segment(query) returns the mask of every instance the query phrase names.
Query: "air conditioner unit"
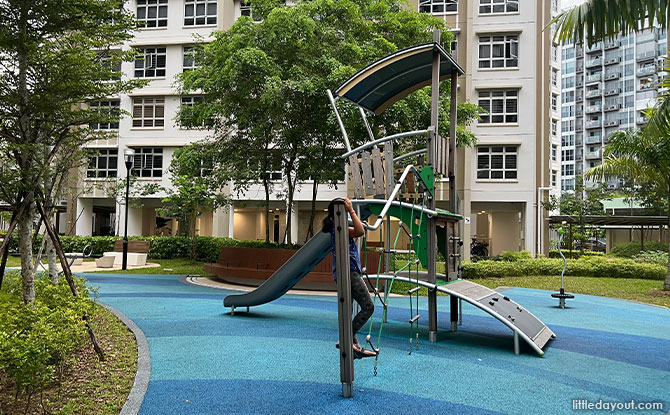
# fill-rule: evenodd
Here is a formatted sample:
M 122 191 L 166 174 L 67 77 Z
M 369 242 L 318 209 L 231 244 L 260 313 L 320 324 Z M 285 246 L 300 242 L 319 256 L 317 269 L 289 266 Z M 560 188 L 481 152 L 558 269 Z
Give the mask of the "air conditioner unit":
M 618 124 L 617 121 L 610 121 L 605 125 L 609 127 L 610 126 L 616 126 Z
M 612 74 L 608 75 L 606 79 L 608 80 L 612 79 L 616 79 L 618 76 L 618 74 Z

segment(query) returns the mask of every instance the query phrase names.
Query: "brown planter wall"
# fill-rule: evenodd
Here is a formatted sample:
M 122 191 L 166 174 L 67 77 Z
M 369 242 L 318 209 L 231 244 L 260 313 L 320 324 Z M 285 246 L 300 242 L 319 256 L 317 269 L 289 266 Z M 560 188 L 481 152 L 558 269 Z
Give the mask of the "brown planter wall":
M 296 250 L 231 247 L 223 247 L 216 263 L 203 265 L 205 272 L 214 274 L 223 281 L 244 285 L 259 286 L 293 255 L 298 251 Z M 297 284 L 295 288 L 304 289 L 335 290 L 337 285 L 333 282 L 332 269 L 332 255 L 329 255 L 321 262 Z M 367 259 L 368 263 L 367 267 L 371 274 L 376 274 L 380 256 L 379 252 L 368 252 Z M 363 255 L 360 261 L 365 262 Z

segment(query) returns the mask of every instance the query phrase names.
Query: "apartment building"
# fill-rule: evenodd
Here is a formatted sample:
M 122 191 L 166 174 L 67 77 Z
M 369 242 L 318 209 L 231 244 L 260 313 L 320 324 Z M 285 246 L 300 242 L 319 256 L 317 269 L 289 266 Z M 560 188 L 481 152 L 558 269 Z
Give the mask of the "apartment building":
M 488 243 L 490 256 L 505 251 L 529 250 L 534 253 L 548 250 L 548 226 L 538 203 L 545 199 L 550 190 L 558 194 L 560 179 L 559 141 L 558 130 L 560 116 L 558 103 L 560 98 L 560 47 L 552 42 L 550 30 L 542 31 L 560 8 L 558 0 L 536 2 L 512 0 L 412 0 L 417 9 L 444 18 L 455 35 L 453 54 L 466 73 L 459 79 L 458 102 L 470 101 L 489 111 L 470 128 L 480 138 L 476 148 L 458 150 L 458 191 L 461 196 L 461 212 L 465 217 L 463 233 L 466 246 L 471 238 Z M 439 201 L 440 207 L 447 207 L 446 201 Z M 465 249 L 465 258 L 469 258 L 469 250 Z
M 558 2 L 522 2 L 514 0 L 430 0 L 413 0 L 412 7 L 445 19 L 455 33 L 454 54 L 466 73 L 459 81 L 459 100 L 477 103 L 489 112 L 471 128 L 480 140 L 475 149 L 458 149 L 459 181 L 457 185 L 464 217 L 465 259 L 469 257 L 469 237 L 490 243 L 490 254 L 516 250 L 545 251 L 548 241 L 545 222 L 537 202 L 544 199 L 549 189 L 559 183 L 558 138 L 560 83 L 559 48 L 551 42 L 551 34 L 542 30 L 558 10 Z M 175 123 L 174 117 L 180 105 L 188 105 L 199 97 L 179 97 L 173 86 L 174 77 L 195 65 L 189 53 L 195 35 L 208 39 L 213 30 L 229 28 L 238 16 L 252 14 L 247 4 L 231 0 L 135 0 L 127 5 L 146 24 L 124 48 L 135 48 L 144 59 L 123 65 L 124 76 L 150 80 L 149 85 L 126 96 L 112 97 L 95 105 L 120 108 L 131 114 L 116 123 L 95 127 L 113 131 L 113 138 L 91 144 L 99 153 L 79 178 L 84 192 L 71 201 L 65 232 L 83 235 L 100 234 L 122 234 L 125 221 L 123 200 L 114 200 L 105 188 L 86 186 L 110 177 L 125 178 L 127 173 L 122 156 L 127 149 L 135 150 L 133 173 L 141 181 L 170 186 L 166 172 L 175 149 L 205 137 L 208 131 L 184 129 Z M 262 186 L 252 186 L 243 194 L 234 196 L 235 206 L 227 211 L 223 210 L 203 215 L 198 222 L 199 234 L 262 240 L 265 236 L 265 215 L 259 204 L 265 199 Z M 141 198 L 142 207 L 129 207 L 128 235 L 175 234 L 178 225 L 168 218 L 160 218 L 156 211 L 163 194 Z M 307 182 L 296 192 L 292 218 L 294 242 L 303 241 L 311 208 L 311 183 Z M 270 238 L 280 241 L 285 231 L 286 205 L 280 194 L 281 172 L 273 172 L 278 184 L 271 197 Z M 344 181 L 337 189 L 321 186 L 317 206 L 320 221 L 329 200 L 347 193 Z M 438 206 L 448 208 L 446 187 L 437 186 Z
M 599 42 L 591 46 L 570 44 L 562 47 L 561 135 L 561 187 L 563 191 L 573 191 L 575 187 L 575 177 L 602 163 L 604 147 L 613 133 L 623 129 L 643 127 L 646 123 L 645 111 L 655 103 L 658 82 L 667 76 L 662 62 L 667 54 L 666 35 L 665 29 L 657 27 L 638 33 L 633 33 Z M 609 180 L 610 187 L 618 187 L 618 180 Z

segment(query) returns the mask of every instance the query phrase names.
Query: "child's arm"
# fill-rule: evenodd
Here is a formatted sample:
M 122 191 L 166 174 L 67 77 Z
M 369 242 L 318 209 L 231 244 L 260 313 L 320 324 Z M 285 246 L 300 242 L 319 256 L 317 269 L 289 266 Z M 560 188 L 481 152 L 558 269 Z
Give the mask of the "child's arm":
M 362 223 L 358 217 L 355 211 L 351 202 L 348 198 L 344 198 L 345 206 L 348 212 L 351 217 L 353 223 L 353 227 L 349 226 L 349 236 L 352 238 L 356 238 L 364 235 L 364 228 Z

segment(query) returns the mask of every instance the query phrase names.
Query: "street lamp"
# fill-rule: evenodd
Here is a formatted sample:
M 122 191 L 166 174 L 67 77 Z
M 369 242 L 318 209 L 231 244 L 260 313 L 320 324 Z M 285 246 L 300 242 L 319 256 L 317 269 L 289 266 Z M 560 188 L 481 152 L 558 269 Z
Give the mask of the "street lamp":
M 127 270 L 128 239 L 128 216 L 129 194 L 129 185 L 131 170 L 133 163 L 135 152 L 133 149 L 128 148 L 124 150 L 125 165 L 127 170 L 126 181 L 125 209 L 125 226 L 123 243 L 122 264 L 122 269 Z

